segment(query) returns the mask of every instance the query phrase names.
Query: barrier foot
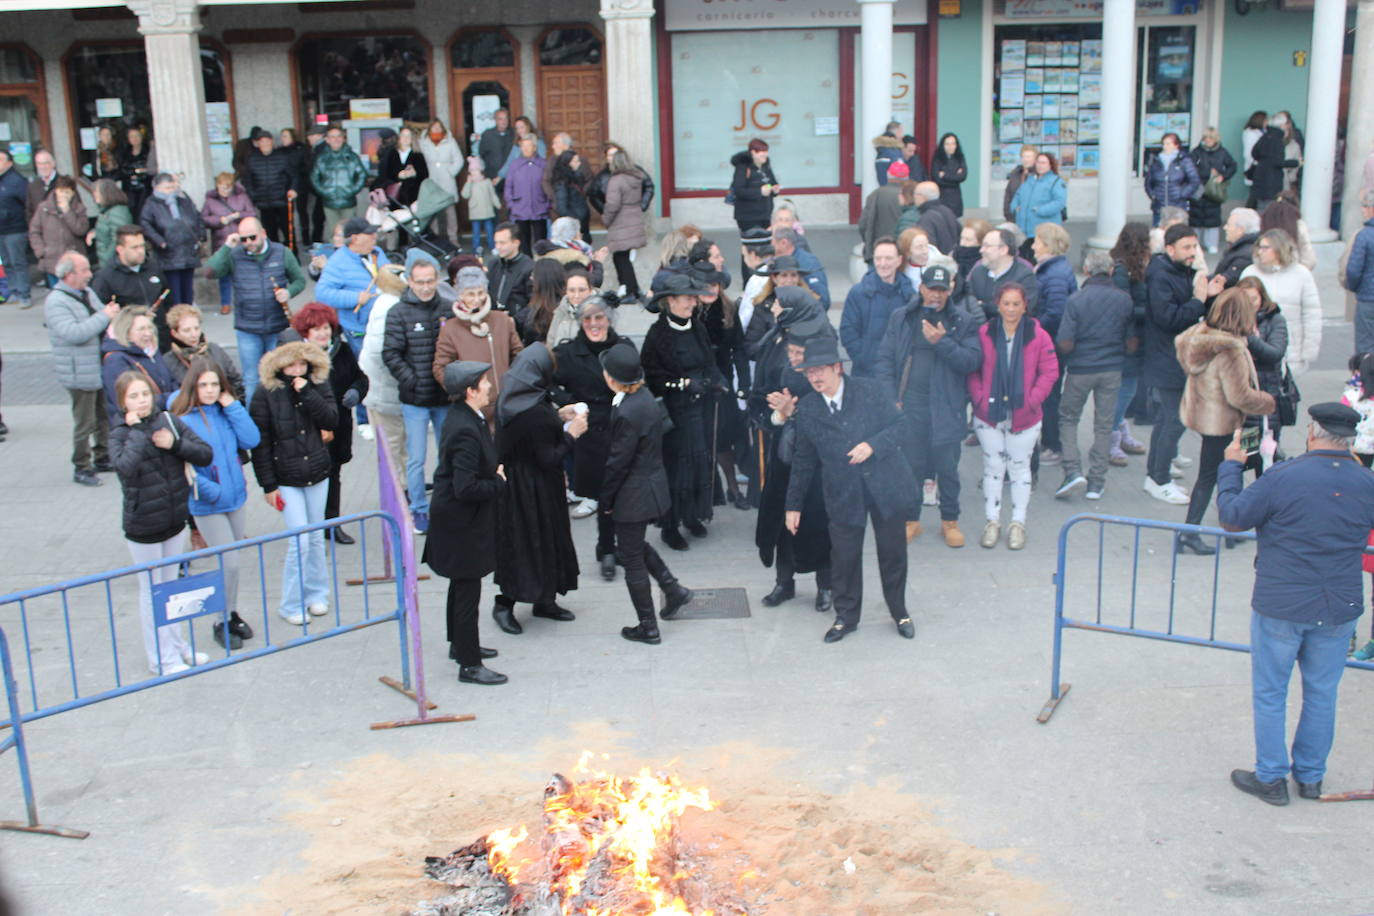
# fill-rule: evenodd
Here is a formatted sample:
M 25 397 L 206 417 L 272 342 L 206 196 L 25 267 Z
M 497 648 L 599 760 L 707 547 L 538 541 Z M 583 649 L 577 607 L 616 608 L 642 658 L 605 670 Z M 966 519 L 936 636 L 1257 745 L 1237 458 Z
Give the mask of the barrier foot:
M 1071 684 L 1066 682 L 1060 684 L 1058 698 L 1052 697 L 1046 701 L 1036 719 L 1038 723 L 1043 724 L 1047 723 L 1059 704 L 1065 697 L 1071 688 Z
M 475 721 L 476 716 L 472 714 L 461 714 L 457 715 L 443 715 L 428 717 L 421 719 L 417 718 L 411 719 L 377 722 L 370 725 L 370 730 L 379 730 L 429 724 Z
M 383 684 L 401 693 L 409 698 L 418 702 L 418 698 L 414 690 L 406 687 L 400 682 L 389 676 L 380 676 L 379 681 Z M 438 705 L 431 701 L 426 701 L 426 709 L 437 709 Z
M 0 830 L 6 830 L 31 833 L 35 833 L 75 839 L 85 839 L 90 835 L 88 831 L 59 827 L 36 825 L 13 821 L 0 821 Z
M 1356 791 L 1341 793 L 1324 794 L 1319 797 L 1319 801 L 1326 802 L 1338 802 L 1368 800 L 1374 800 L 1374 789 L 1364 791 Z
M 365 584 L 395 582 L 395 576 L 383 576 L 379 575 L 362 578 L 357 577 L 345 579 L 345 584 L 349 586 L 361 586 Z M 430 579 L 429 574 L 417 574 L 416 580 L 426 580 Z

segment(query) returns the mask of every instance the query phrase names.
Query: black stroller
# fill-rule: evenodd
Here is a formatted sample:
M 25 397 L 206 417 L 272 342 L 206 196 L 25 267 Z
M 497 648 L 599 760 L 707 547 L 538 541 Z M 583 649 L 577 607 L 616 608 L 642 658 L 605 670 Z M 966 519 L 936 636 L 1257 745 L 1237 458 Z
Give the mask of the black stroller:
M 404 204 L 389 195 L 385 195 L 386 211 L 376 207 L 369 211 L 369 219 L 379 224 L 384 232 L 399 228 L 409 235 L 411 248 L 419 248 L 434 257 L 441 264 L 446 264 L 460 250 L 442 235 L 429 232 L 428 227 L 434 217 L 443 210 L 456 204 L 456 197 L 443 189 L 433 179 L 425 179 L 420 185 L 416 201 L 410 205 Z

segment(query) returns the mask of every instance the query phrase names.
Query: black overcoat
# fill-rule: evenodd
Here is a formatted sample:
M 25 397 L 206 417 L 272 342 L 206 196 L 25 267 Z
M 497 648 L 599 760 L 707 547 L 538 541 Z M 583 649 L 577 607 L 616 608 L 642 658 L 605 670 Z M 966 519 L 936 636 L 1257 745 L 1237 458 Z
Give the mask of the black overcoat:
M 563 462 L 571 447 L 571 439 L 564 432 L 554 405 L 546 398 L 513 417 L 498 429 L 497 444 L 508 482 L 499 511 L 497 525 L 496 582 L 504 596 L 516 602 L 547 602 L 576 588 L 579 568 L 572 538 L 564 485 Z
M 609 511 L 616 523 L 656 522 L 668 512 L 671 500 L 662 451 L 663 427 L 662 411 L 651 393 L 642 387 L 623 398 L 611 413 L 608 449 L 599 504 L 600 511 Z
M 436 574 L 452 579 L 479 579 L 495 570 L 496 516 L 505 483 L 496 473 L 499 463 L 496 446 L 484 418 L 463 402 L 451 405 L 443 426 L 431 500 L 430 524 L 422 558 Z
M 575 441 L 573 448 L 574 464 L 571 489 L 579 497 L 597 499 L 601 488 L 609 444 L 613 393 L 605 383 L 598 354 L 622 339 L 610 328 L 606 340 L 600 343 L 592 343 L 581 329 L 574 339 L 565 341 L 553 349 L 556 359 L 555 381 L 559 387 L 553 396 L 560 405 L 581 402 L 588 404 L 588 427 L 585 433 Z

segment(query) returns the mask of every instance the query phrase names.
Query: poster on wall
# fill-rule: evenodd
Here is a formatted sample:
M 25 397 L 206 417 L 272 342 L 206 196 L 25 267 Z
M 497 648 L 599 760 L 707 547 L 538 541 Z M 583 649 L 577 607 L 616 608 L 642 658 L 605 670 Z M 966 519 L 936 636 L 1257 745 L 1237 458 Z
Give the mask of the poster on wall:
M 1078 79 L 1078 103 L 1085 107 L 1095 107 L 1101 105 L 1101 74 L 1094 73 L 1080 72 Z
M 1061 96 L 1057 94 L 1047 94 L 1042 97 L 1042 117 L 1047 118 L 1056 118 L 1060 117 L 1060 106 L 1059 104 Z
M 493 94 L 489 95 L 475 95 L 471 99 L 474 129 L 479 135 L 487 129 L 495 127 L 495 112 L 502 107 L 499 95 Z
M 1046 144 L 1055 144 L 1059 143 L 1061 139 L 1060 128 L 1060 119 L 1047 119 L 1041 120 L 1041 134 L 1042 142 Z
M 1043 140 L 1042 130 L 1043 120 L 1039 119 L 1025 119 L 1023 129 L 1023 141 L 1027 144 L 1036 145 L 1040 144 Z
M 1061 118 L 1059 122 L 1060 134 L 1060 139 L 1062 143 L 1076 143 L 1078 139 L 1078 133 L 1077 120 L 1072 118 Z
M 1003 73 L 1021 73 L 1026 67 L 1026 40 L 1005 40 L 1002 44 L 1002 55 L 1001 64 Z
M 1059 95 L 1059 116 L 1062 118 L 1073 118 L 1077 117 L 1080 101 L 1078 96 L 1071 93 L 1068 93 Z
M 1043 68 L 1035 67 L 1037 68 L 1028 68 L 1025 72 L 1025 92 L 1029 94 L 1032 93 L 1040 93 L 1044 91 L 1045 72 Z
M 1068 41 L 1063 43 L 1063 48 L 1061 59 L 1064 66 L 1073 67 L 1079 66 L 1080 62 L 1080 43 L 1075 41 Z
M 999 141 L 1004 142 L 1016 141 L 1022 138 L 1024 127 L 1024 118 L 1021 110 L 1002 110 L 1000 120 L 998 134 Z
M 1024 77 L 1020 75 L 1004 75 L 1001 79 L 1001 92 L 999 96 L 999 106 L 1006 108 L 1019 108 L 1023 106 L 1025 98 L 1024 85 Z
M 84 127 L 79 130 L 80 143 L 80 147 L 83 151 L 94 150 L 98 148 L 98 128 L 94 127 Z M 6 129 L 4 136 L 0 136 L 0 140 L 9 140 L 8 131 L 8 124 L 5 124 Z
M 123 115 L 123 109 L 122 98 L 100 98 L 96 99 L 96 114 L 98 118 L 121 118 Z
M 1030 118 L 1038 118 L 1043 117 L 1043 95 L 1026 95 L 1024 109 L 1025 117 Z
M 1074 171 L 1077 167 L 1077 154 L 1078 146 L 1067 143 L 1060 146 L 1059 162 L 1061 170 Z
M 232 145 L 234 141 L 229 103 L 225 102 L 209 102 L 205 103 L 208 139 L 211 144 L 227 143 Z
M 1101 122 L 1099 109 L 1080 109 L 1078 114 L 1077 125 L 1079 141 L 1085 143 L 1100 141 Z
M 1082 71 L 1100 73 L 1102 68 L 1102 42 L 1099 38 L 1080 41 L 1080 67 Z
M 1152 144 L 1156 145 L 1160 143 L 1163 134 L 1168 130 L 1167 123 L 1168 115 L 1158 113 L 1145 115 L 1142 138 L 1142 142 L 1148 145 Z
M 1180 137 L 1183 147 L 1187 148 L 1190 144 L 1191 115 L 1185 111 L 1184 113 L 1174 113 L 1167 115 L 1166 124 L 1167 131 L 1176 133 Z
M 1094 176 L 1098 175 L 1100 164 L 1099 146 L 1094 145 L 1090 146 L 1079 146 L 1077 150 L 1077 167 L 1076 174 L 1080 176 Z
M 1041 41 L 1027 41 L 1026 67 L 1046 67 L 1045 42 Z
M 387 98 L 355 98 L 349 100 L 349 120 L 360 120 L 387 119 L 391 117 L 391 100 Z

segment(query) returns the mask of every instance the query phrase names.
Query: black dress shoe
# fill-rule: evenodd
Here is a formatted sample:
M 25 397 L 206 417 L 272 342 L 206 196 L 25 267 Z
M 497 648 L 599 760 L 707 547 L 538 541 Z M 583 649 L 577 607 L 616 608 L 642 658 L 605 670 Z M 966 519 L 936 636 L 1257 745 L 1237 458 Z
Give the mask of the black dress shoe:
M 697 521 L 687 522 L 683 525 L 691 535 L 697 538 L 703 538 L 707 536 L 707 529 L 701 522 Z
M 498 603 L 493 608 L 492 615 L 497 625 L 502 631 L 512 635 L 520 635 L 524 629 L 515 617 L 513 608 Z
M 616 560 L 614 554 L 605 554 L 600 559 L 600 570 L 603 580 L 608 581 L 614 581 L 616 574 Z
M 733 492 L 730 496 L 730 502 L 736 509 L 746 511 L 752 509 L 748 499 L 743 493 Z
M 1322 794 L 1322 780 L 1309 783 L 1297 780 L 1295 776 L 1294 780 L 1297 784 L 1298 788 L 1298 793 L 1301 798 L 1311 800 L 1319 800 Z
M 228 648 L 233 649 L 241 648 L 242 644 L 242 639 L 238 636 L 221 621 L 213 624 L 212 629 L 213 638 L 216 643 L 223 647 L 226 643 L 226 634 L 228 638 Z
M 837 642 L 844 638 L 848 633 L 852 632 L 857 628 L 854 626 L 849 626 L 837 621 L 826 633 L 824 637 L 824 642 L 829 643 Z
M 1279 779 L 1269 783 L 1259 781 L 1254 771 L 1236 769 L 1231 772 L 1231 780 L 1234 786 L 1243 792 L 1253 795 L 1270 805 L 1283 806 L 1289 804 L 1289 796 L 1286 779 Z
M 896 621 L 896 627 L 898 632 L 903 638 L 910 639 L 914 639 L 915 632 L 913 623 L 910 617 L 905 617 Z
M 229 628 L 230 632 L 236 635 L 242 640 L 252 639 L 253 633 L 251 627 L 241 618 L 237 611 L 231 613 L 229 623 Z
M 576 620 L 574 613 L 567 609 L 560 606 L 555 602 L 545 605 L 535 605 L 532 612 L 532 616 L 564 622 Z
M 1216 554 L 1216 548 L 1202 539 L 1201 535 L 1194 532 L 1188 532 L 1177 535 L 1177 545 L 1179 554 L 1189 552 L 1203 556 L 1208 556 Z
M 115 469 L 112 463 L 108 458 L 95 463 L 94 467 L 95 473 L 112 473 Z
M 498 685 L 506 683 L 509 679 L 506 675 L 498 673 L 479 664 L 474 666 L 461 666 L 459 674 L 459 681 L 462 682 L 483 685 Z
M 674 550 L 683 551 L 690 549 L 689 544 L 682 535 L 676 528 L 664 528 L 661 537 L 664 544 Z
M 818 612 L 827 612 L 833 610 L 833 591 L 830 589 L 823 588 L 818 590 L 815 600 L 815 610 Z
M 350 546 L 356 543 L 355 539 L 340 528 L 334 528 L 330 529 L 326 529 L 326 536 L 330 538 L 337 544 L 344 546 Z
M 634 627 L 622 627 L 621 634 L 623 638 L 630 641 L 656 645 L 661 644 L 661 637 L 657 628 L 641 624 Z
M 95 487 L 103 485 L 101 481 L 94 471 L 82 469 L 74 471 L 73 478 L 74 482 L 81 485 L 91 487 Z
M 484 660 L 497 657 L 499 654 L 498 650 L 485 647 L 479 647 L 480 658 Z M 449 659 L 457 661 L 458 657 L 455 644 L 450 643 L 448 655 Z
M 763 605 L 769 607 L 774 607 L 795 597 L 795 587 L 794 583 L 777 583 L 773 589 L 762 600 Z

